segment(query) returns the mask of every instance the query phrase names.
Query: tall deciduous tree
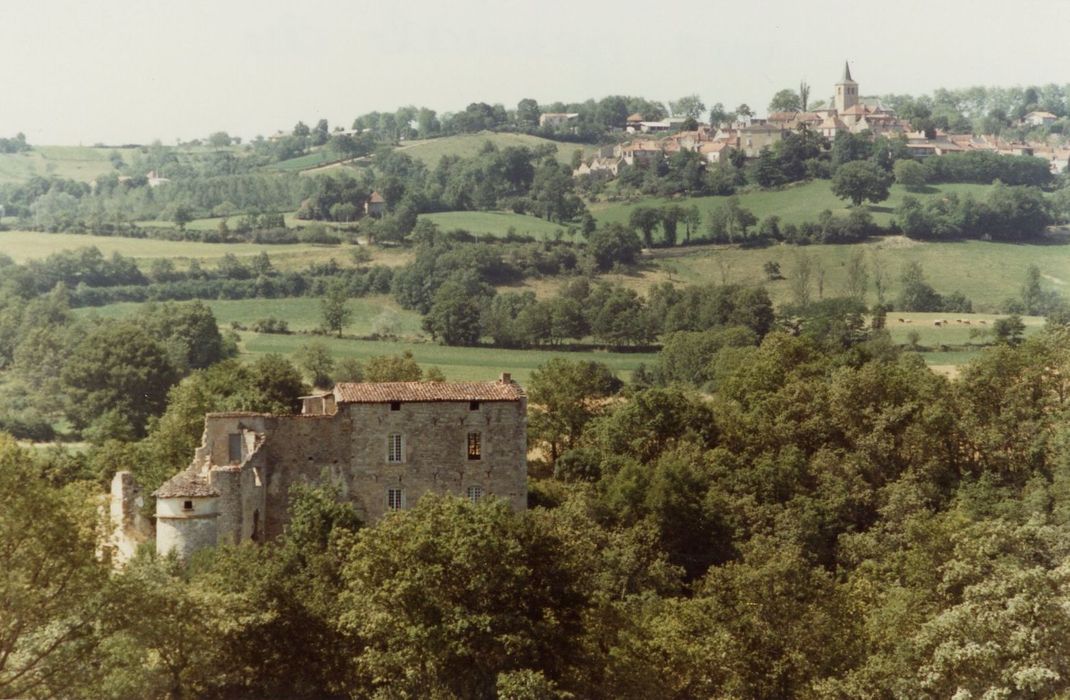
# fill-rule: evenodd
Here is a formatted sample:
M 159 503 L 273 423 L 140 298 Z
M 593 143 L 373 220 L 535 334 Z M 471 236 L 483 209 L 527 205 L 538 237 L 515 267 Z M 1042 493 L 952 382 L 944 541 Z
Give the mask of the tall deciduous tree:
M 880 202 L 888 198 L 891 181 L 891 176 L 874 163 L 867 161 L 854 161 L 842 165 L 835 173 L 832 183 L 832 190 L 838 197 L 849 200 L 856 206 L 860 206 L 863 201 Z
M 338 337 L 341 337 L 343 329 L 348 323 L 352 316 L 352 311 L 348 306 L 348 295 L 343 284 L 335 282 L 328 287 L 327 292 L 321 301 L 321 312 L 325 330 L 336 332 Z

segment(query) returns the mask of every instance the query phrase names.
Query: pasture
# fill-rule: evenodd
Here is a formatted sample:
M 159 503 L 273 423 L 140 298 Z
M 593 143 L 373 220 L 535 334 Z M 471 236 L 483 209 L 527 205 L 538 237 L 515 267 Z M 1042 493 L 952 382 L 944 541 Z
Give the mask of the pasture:
M 271 317 L 285 321 L 293 332 L 312 331 L 321 326 L 321 301 L 314 297 L 297 297 L 274 299 L 210 300 L 203 301 L 211 310 L 222 328 L 230 327 L 234 321 L 247 327 L 259 319 Z M 421 315 L 413 311 L 403 309 L 390 297 L 383 294 L 365 297 L 351 299 L 346 303 L 352 314 L 351 322 L 344 329 L 345 334 L 366 336 L 375 333 L 388 333 L 403 338 L 424 340 L 420 326 Z M 144 307 L 142 303 L 125 302 L 74 310 L 77 315 L 85 317 L 97 316 L 103 318 L 136 318 Z
M 421 343 L 343 339 L 302 335 L 270 335 L 242 332 L 242 351 L 253 356 L 269 353 L 292 354 L 312 340 L 324 342 L 334 358 L 354 357 L 362 361 L 376 355 L 398 355 L 407 350 L 412 352 L 416 361 L 425 369 L 432 366 L 440 368 L 448 380 L 457 381 L 494 380 L 504 371 L 511 372 L 514 378 L 523 383 L 527 381 L 532 371 L 554 357 L 561 357 L 572 360 L 593 360 L 606 364 L 623 379 L 628 379 L 640 363 L 651 364 L 655 358 L 654 353 L 640 353 L 594 351 L 574 352 L 559 350 L 513 350 L 485 347 L 448 347 L 427 342 Z
M 432 222 L 444 231 L 462 229 L 476 235 L 490 234 L 496 236 L 504 236 L 512 229 L 516 234 L 528 235 L 541 239 L 552 238 L 560 231 L 565 232 L 564 226 L 535 217 L 507 212 L 441 212 L 443 213 L 423 214 L 419 218 Z
M 273 245 L 238 243 L 206 243 L 194 241 L 176 241 L 21 231 L 0 231 L 0 254 L 8 255 L 18 263 L 44 258 L 54 253 L 96 246 L 106 256 L 116 253 L 134 258 L 143 270 L 147 270 L 153 259 L 168 258 L 174 261 L 177 269 L 185 270 L 191 260 L 196 259 L 204 266 L 211 267 L 228 253 L 247 259 L 266 251 L 275 268 L 283 272 L 305 269 L 312 263 L 325 263 L 333 258 L 343 267 L 352 265 L 350 254 L 357 247 L 352 245 L 333 245 L 300 243 Z M 408 249 L 372 246 L 367 248 L 372 254 L 371 264 L 398 267 L 412 259 L 412 252 Z
M 793 301 L 792 279 L 800 270 L 800 260 L 809 259 L 811 267 L 811 298 L 842 296 L 847 280 L 848 262 L 852 255 L 862 252 L 868 275 L 867 305 L 876 303 L 875 268 L 880 267 L 885 278 L 885 300 L 894 300 L 901 290 L 900 274 L 909 262 L 919 262 L 927 280 L 941 295 L 959 291 L 972 301 L 976 313 L 998 313 L 1006 299 L 1018 296 L 1029 266 L 1035 264 L 1041 270 L 1043 286 L 1063 294 L 1070 292 L 1070 244 L 1019 244 L 976 241 L 922 243 L 899 236 L 889 236 L 858 244 L 798 246 L 775 245 L 764 248 L 741 248 L 737 246 L 702 246 L 655 251 L 647 257 L 649 265 L 638 275 L 613 275 L 617 280 L 641 290 L 657 282 L 668 280 L 678 283 L 736 283 L 766 286 L 775 303 L 784 304 Z M 768 261 L 778 265 L 784 279 L 769 281 L 763 269 Z
M 46 177 L 51 176 L 88 182 L 115 170 L 109 158 L 110 154 L 117 151 L 128 163 L 133 149 L 98 148 L 77 146 L 33 146 L 32 150 L 23 153 L 11 154 L 0 154 L 0 184 L 23 182 L 34 176 Z
M 771 215 L 777 215 L 783 224 L 815 221 L 822 210 L 829 209 L 835 214 L 847 214 L 849 203 L 835 196 L 828 180 L 815 180 L 787 186 L 778 190 L 757 190 L 737 195 L 741 205 L 752 212 L 760 220 Z M 589 205 L 590 211 L 599 223 L 627 223 L 631 211 L 638 206 L 659 207 L 669 204 L 676 204 L 687 207 L 697 206 L 702 214 L 702 230 L 706 227 L 709 214 L 721 206 L 728 198 L 724 196 L 670 198 L 648 197 L 632 202 L 597 202 Z M 893 212 L 906 195 L 924 199 L 951 193 L 962 195 L 969 193 L 980 196 L 989 189 L 989 185 L 961 184 L 947 184 L 929 188 L 925 193 L 911 193 L 898 185 L 892 185 L 889 200 L 867 206 L 875 223 L 884 226 L 891 222 Z M 678 231 L 679 238 L 683 238 L 684 229 L 682 225 Z
M 573 152 L 578 149 L 586 154 L 594 149 L 588 145 L 553 141 L 525 134 L 480 132 L 472 134 L 462 134 L 432 139 L 408 141 L 398 147 L 397 152 L 405 154 L 424 163 L 431 168 L 435 167 L 444 155 L 468 158 L 476 156 L 488 140 L 500 149 L 511 146 L 524 146 L 531 148 L 551 144 L 556 150 L 556 157 L 558 161 L 566 164 L 571 162 Z

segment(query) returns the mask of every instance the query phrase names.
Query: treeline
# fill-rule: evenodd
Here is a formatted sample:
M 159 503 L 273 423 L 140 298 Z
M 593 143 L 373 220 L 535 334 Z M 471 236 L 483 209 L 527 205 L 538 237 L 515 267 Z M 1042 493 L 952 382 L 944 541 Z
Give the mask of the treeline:
M 281 272 L 275 269 L 267 253 L 262 253 L 245 262 L 232 253 L 225 254 L 213 269 L 204 269 L 195 258 L 186 270 L 178 270 L 169 258 L 154 259 L 146 273 L 140 270 L 133 259 L 117 253 L 106 259 L 95 246 L 71 251 L 55 253 L 42 260 L 32 260 L 23 265 L 16 265 L 7 256 L 0 256 L 0 269 L 5 274 L 0 293 L 27 300 L 47 294 L 60 286 L 68 304 L 73 308 L 123 302 L 166 301 L 170 300 L 272 298 L 322 295 L 328 282 L 338 281 L 350 296 L 390 292 L 394 274 L 393 268 L 379 265 L 344 268 L 332 259 L 325 263 L 310 263 L 305 270 Z
M 267 392 L 289 389 L 288 371 L 269 356 L 250 366 L 226 362 L 195 373 L 174 389 L 166 411 L 144 442 L 109 442 L 82 455 L 28 451 L 0 438 L 0 556 L 10 613 L 22 621 L 5 639 L 14 653 L 0 658 L 0 694 L 15 697 L 288 697 L 687 698 L 729 695 L 759 699 L 1059 695 L 1070 691 L 1070 594 L 1062 561 L 1070 533 L 1064 379 L 1070 371 L 1067 328 L 1054 326 L 1019 345 L 1001 344 L 966 366 L 956 382 L 930 372 L 916 355 L 899 353 L 882 333 L 856 330 L 848 305 L 809 314 L 799 336 L 776 331 L 743 342 L 734 326 L 700 333 L 702 378 L 642 376 L 626 385 L 599 363 L 555 359 L 535 371 L 525 386 L 530 399 L 529 436 L 543 458 L 530 462 L 529 510 L 513 514 L 504 503 L 429 496 L 373 526 L 360 523 L 353 508 L 331 486 L 294 488 L 286 533 L 271 542 L 209 550 L 185 566 L 145 551 L 120 572 L 98 557 L 90 486 L 118 466 L 135 465 L 150 484 L 152 467 L 187 459 L 200 436 L 204 411 L 268 405 Z M 658 363 L 673 371 L 683 351 Z

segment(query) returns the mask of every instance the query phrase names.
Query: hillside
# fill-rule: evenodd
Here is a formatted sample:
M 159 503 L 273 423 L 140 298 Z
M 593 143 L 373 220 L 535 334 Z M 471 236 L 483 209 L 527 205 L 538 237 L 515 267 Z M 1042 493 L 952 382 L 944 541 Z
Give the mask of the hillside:
M 525 146 L 531 148 L 549 144 L 556 148 L 556 156 L 559 161 L 565 163 L 571 162 L 573 152 L 578 149 L 588 154 L 594 148 L 589 145 L 558 142 L 524 134 L 508 133 L 481 132 L 472 134 L 463 134 L 432 139 L 407 142 L 398 148 L 400 152 L 422 161 L 433 168 L 443 156 L 447 155 L 467 158 L 476 155 L 486 142 L 490 142 L 499 148 L 514 146 Z
M 126 160 L 135 149 L 121 149 L 72 146 L 34 146 L 32 150 L 22 153 L 0 154 L 0 184 L 22 182 L 34 176 L 46 177 L 51 176 L 89 182 L 100 176 L 115 171 L 109 158 L 112 153 L 119 152 Z
M 742 206 L 750 210 L 760 219 L 772 215 L 780 217 L 782 224 L 815 221 L 821 210 L 828 209 L 834 213 L 845 214 L 848 210 L 848 203 L 832 194 L 829 180 L 815 180 L 776 190 L 757 190 L 737 195 Z M 723 196 L 666 199 L 657 197 L 649 197 L 630 202 L 595 202 L 588 207 L 599 223 L 627 223 L 631 210 L 638 206 L 659 207 L 667 204 L 696 205 L 702 213 L 704 222 L 709 213 L 721 206 L 727 198 Z M 868 207 L 876 224 L 884 226 L 890 222 L 895 209 L 907 195 L 923 199 L 953 193 L 964 195 L 971 192 L 978 197 L 990 189 L 990 185 L 958 184 L 944 184 L 934 187 L 929 187 L 922 193 L 912 193 L 897 184 L 892 186 L 889 200 Z

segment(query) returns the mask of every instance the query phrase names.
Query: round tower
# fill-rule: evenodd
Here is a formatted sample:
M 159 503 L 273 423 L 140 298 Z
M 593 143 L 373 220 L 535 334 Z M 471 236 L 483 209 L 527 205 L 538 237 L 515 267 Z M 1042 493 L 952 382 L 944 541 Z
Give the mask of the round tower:
M 191 468 L 180 473 L 163 484 L 153 495 L 157 497 L 156 510 L 156 546 L 158 554 L 165 555 L 174 551 L 180 559 L 186 559 L 195 551 L 204 547 L 215 546 L 218 538 L 217 520 L 220 513 L 219 505 L 220 493 L 210 485 L 206 474 L 201 474 Z
M 845 111 L 858 103 L 858 83 L 852 79 L 848 63 L 845 61 L 844 73 L 842 78 L 835 86 L 835 107 L 838 114 L 843 115 Z

